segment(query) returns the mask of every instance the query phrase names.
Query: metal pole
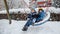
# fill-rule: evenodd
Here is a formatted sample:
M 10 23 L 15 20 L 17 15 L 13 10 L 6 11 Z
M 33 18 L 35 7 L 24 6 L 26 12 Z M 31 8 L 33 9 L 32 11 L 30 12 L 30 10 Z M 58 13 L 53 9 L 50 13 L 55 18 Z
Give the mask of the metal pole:
M 9 20 L 9 24 L 11 24 L 11 20 L 9 12 L 9 7 L 8 9 L 7 1 L 5 0 L 4 1 L 7 13 L 7 15 Z

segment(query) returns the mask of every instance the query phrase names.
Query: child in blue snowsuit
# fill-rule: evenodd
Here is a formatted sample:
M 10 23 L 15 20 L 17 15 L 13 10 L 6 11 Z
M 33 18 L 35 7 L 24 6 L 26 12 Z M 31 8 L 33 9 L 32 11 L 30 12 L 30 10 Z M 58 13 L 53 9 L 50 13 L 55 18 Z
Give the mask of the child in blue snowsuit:
M 38 12 L 38 18 L 36 18 L 36 22 L 42 21 L 45 16 L 46 13 L 45 13 L 43 9 L 39 9 Z
M 25 25 L 24 26 L 22 30 L 25 31 L 27 30 L 29 26 L 33 24 L 35 22 L 37 22 L 43 20 L 44 16 L 45 16 L 45 12 L 41 9 L 38 10 L 38 15 L 35 10 L 32 10 L 31 15 L 30 13 L 28 17 L 29 19 Z M 34 21 L 33 22 L 33 20 L 34 20 Z

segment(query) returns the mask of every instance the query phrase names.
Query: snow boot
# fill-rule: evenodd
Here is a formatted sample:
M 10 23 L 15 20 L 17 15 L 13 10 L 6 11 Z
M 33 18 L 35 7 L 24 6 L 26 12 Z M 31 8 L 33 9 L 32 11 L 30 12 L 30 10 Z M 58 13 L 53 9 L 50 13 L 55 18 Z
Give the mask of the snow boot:
M 22 30 L 23 31 L 27 31 L 28 27 L 26 26 L 24 26 Z

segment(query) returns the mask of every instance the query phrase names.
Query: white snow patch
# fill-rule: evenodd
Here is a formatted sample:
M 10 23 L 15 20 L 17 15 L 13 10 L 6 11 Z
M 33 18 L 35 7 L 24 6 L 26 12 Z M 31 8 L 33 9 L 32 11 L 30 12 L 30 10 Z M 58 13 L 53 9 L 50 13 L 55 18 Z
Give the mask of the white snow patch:
M 0 20 L 0 34 L 60 34 L 60 22 L 56 21 L 49 21 L 42 25 L 38 26 L 30 26 L 28 30 L 24 32 L 24 31 L 21 30 L 26 22 L 27 21 L 20 21 L 12 20 L 12 24 L 9 24 L 9 21 L 7 19 L 4 19 Z
M 25 9 L 21 8 L 17 8 L 19 9 L 9 9 L 9 13 L 13 13 L 11 12 L 18 13 L 20 11 L 22 13 L 30 13 L 32 11 L 28 8 L 23 8 Z M 46 10 L 50 12 L 51 13 L 58 13 L 56 14 L 60 13 L 60 8 L 50 7 L 49 6 L 47 10 L 47 7 L 42 9 L 45 11 L 46 11 Z M 2 10 L 1 12 L 0 10 L 0 14 L 6 14 L 8 12 L 6 10 Z M 35 10 L 38 11 L 38 8 L 35 8 Z M 37 12 L 37 13 L 38 13 L 39 12 Z

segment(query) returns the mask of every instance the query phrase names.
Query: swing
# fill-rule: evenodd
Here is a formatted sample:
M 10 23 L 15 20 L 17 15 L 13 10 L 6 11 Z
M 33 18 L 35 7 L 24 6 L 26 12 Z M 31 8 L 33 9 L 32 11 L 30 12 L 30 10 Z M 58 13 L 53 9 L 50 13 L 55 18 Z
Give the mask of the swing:
M 49 3 L 47 6 L 44 7 L 47 7 L 46 14 L 43 20 L 33 24 L 35 25 L 33 26 L 38 26 L 43 24 L 47 22 L 49 20 L 50 16 L 50 12 L 48 12 L 48 7 L 50 7 Z M 48 0 L 48 3 L 52 2 L 50 1 L 52 0 Z

